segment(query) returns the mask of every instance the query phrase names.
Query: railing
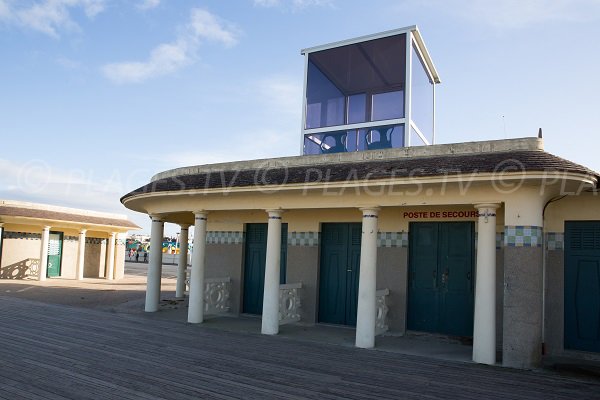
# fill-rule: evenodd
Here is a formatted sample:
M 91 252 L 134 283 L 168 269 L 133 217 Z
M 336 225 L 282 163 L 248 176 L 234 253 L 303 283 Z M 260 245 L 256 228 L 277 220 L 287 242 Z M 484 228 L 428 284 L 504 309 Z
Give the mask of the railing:
M 231 278 L 227 277 L 225 278 L 205 278 L 204 299 L 204 314 L 220 314 L 229 312 L 230 306 Z M 186 287 L 189 290 L 190 281 L 188 277 L 185 281 Z
M 295 283 L 293 284 L 281 284 L 279 290 L 279 325 L 282 325 L 300 321 L 301 317 L 300 313 L 301 311 L 301 302 L 299 292 L 302 287 L 302 283 Z
M 389 294 L 389 289 L 382 289 L 376 291 L 376 317 L 375 334 L 379 335 L 385 332 L 389 329 L 386 323 L 387 315 L 389 309 L 386 301 Z

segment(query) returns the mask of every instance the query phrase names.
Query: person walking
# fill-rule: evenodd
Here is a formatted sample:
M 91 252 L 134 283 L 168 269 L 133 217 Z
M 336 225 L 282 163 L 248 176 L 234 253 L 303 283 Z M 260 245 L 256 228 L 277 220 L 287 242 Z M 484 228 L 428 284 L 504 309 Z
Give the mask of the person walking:
M 136 257 L 135 255 L 136 261 L 137 262 L 139 262 L 139 251 L 140 250 L 136 251 Z

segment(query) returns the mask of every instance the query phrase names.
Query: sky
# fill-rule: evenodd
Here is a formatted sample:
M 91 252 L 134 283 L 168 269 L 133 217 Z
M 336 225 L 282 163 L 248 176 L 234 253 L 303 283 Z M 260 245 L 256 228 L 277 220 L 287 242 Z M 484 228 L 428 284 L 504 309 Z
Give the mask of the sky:
M 171 168 L 228 161 L 298 155 L 300 150 L 303 66 L 300 49 L 417 24 L 443 82 L 436 89 L 436 143 L 447 143 L 537 136 L 538 128 L 542 127 L 546 151 L 599 171 L 600 81 L 595 72 L 600 64 L 600 0 L 141 0 L 0 0 L 0 199 L 20 200 L 125 214 L 149 233 L 149 217 L 123 208 L 119 197 L 147 183 L 154 174 Z M 166 234 L 174 234 L 178 227 L 166 224 Z

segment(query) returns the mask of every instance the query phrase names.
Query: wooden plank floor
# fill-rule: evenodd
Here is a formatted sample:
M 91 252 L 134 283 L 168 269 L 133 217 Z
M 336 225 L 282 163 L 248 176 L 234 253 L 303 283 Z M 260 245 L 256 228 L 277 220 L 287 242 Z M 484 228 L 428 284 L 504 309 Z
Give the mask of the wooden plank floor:
M 297 341 L 286 338 L 219 331 L 175 321 L 167 321 L 148 315 L 126 315 L 60 305 L 48 305 L 32 301 L 0 296 L 0 399 L 191 399 L 204 398 L 227 399 L 256 399 L 275 398 L 300 399 L 600 399 L 600 382 L 566 377 L 548 372 L 531 372 L 444 361 L 373 350 L 364 350 L 332 345 Z

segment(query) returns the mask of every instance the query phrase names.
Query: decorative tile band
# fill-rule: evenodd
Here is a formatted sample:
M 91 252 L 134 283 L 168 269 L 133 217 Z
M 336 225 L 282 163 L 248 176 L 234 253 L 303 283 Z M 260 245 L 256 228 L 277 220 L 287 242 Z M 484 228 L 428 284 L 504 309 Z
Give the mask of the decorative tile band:
M 36 240 L 41 240 L 41 233 L 16 232 L 5 231 L 3 230 L 2 234 L 2 238 L 5 239 L 15 239 Z
M 244 239 L 244 232 L 226 231 L 209 231 L 207 233 L 206 244 L 242 244 Z
M 123 239 L 116 239 L 116 245 L 120 246 L 124 246 L 126 243 L 127 242 Z
M 408 248 L 408 232 L 379 232 L 377 239 L 377 247 L 399 247 Z
M 505 226 L 505 230 L 504 245 L 508 247 L 542 247 L 543 229 L 544 228 L 536 226 Z
M 546 235 L 546 246 L 547 250 L 563 250 L 564 248 L 564 233 L 560 232 L 547 232 Z
M 288 235 L 288 246 L 319 246 L 319 232 L 290 232 Z
M 86 237 L 85 242 L 87 244 L 91 244 L 96 245 L 105 244 L 107 239 L 100 238 Z
M 77 236 L 64 236 L 64 241 L 79 241 L 79 237 Z

